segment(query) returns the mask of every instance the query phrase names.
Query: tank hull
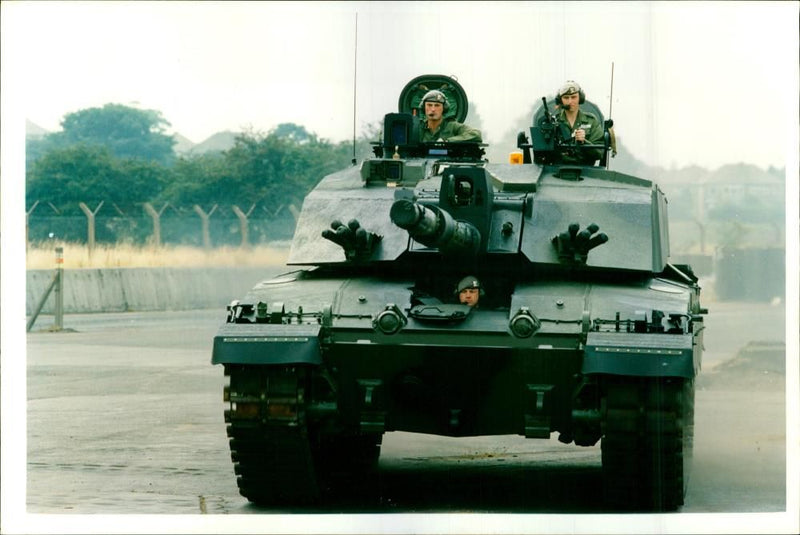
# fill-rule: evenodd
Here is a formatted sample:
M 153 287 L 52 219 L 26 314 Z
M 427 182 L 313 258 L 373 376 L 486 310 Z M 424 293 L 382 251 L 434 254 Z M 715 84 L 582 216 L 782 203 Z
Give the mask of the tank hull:
M 512 434 L 545 439 L 555 436 L 563 442 L 589 447 L 601 442 L 608 502 L 627 509 L 673 510 L 682 503 L 691 455 L 693 379 L 700 364 L 702 328 L 684 332 L 647 332 L 647 323 L 617 319 L 634 317 L 641 302 L 656 303 L 669 314 L 688 314 L 696 287 L 654 277 L 639 277 L 625 284 L 599 279 L 567 282 L 541 274 L 534 280 L 518 280 L 502 303 L 471 310 L 466 317 L 414 316 L 414 281 L 401 274 L 305 270 L 259 284 L 244 301 L 266 305 L 260 318 L 256 307 L 231 306 L 231 320 L 216 335 L 212 362 L 224 365 L 231 382 L 225 392 L 228 433 L 241 492 L 254 502 L 266 504 L 298 504 L 318 500 L 336 472 L 363 473 L 375 468 L 384 432 L 399 431 L 457 437 Z M 516 335 L 511 325 L 519 301 L 552 303 L 552 318 L 541 313 L 539 330 L 526 338 Z M 385 311 L 396 312 L 402 321 L 381 326 L 377 318 Z M 587 310 L 596 318 L 611 317 L 602 329 L 587 319 Z M 640 421 L 648 433 L 641 437 Z M 674 490 L 661 497 L 664 487 Z M 669 392 L 661 397 L 650 392 Z

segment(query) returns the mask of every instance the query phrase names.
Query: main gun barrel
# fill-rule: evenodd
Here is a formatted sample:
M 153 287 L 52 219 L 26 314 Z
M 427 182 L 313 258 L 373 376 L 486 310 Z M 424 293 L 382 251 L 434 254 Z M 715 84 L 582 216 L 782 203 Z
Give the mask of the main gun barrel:
M 468 222 L 455 220 L 448 212 L 435 206 L 426 206 L 403 198 L 393 203 L 390 212 L 390 217 L 393 223 L 399 227 L 406 230 L 414 240 L 428 247 L 438 248 L 443 254 L 475 254 L 479 252 L 481 241 L 481 235 L 477 228 Z

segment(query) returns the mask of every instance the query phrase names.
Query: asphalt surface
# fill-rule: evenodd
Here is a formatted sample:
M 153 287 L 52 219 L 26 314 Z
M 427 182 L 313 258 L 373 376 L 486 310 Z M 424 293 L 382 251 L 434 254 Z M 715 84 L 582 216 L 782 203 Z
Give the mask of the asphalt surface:
M 699 517 L 705 522 L 697 532 L 760 532 L 759 526 L 778 533 L 787 503 L 784 306 L 755 303 L 705 303 L 711 310 L 706 322 L 704 369 L 697 383 L 694 461 L 685 507 L 655 522 L 631 514 L 625 523 L 602 529 L 612 516 L 601 506 L 600 449 L 561 444 L 556 440 L 527 440 L 517 436 L 459 439 L 388 432 L 384 439 L 378 476 L 370 488 L 355 484 L 345 493 L 329 496 L 324 507 L 283 511 L 254 507 L 238 494 L 222 418 L 222 367 L 210 365 L 211 339 L 224 319 L 224 310 L 65 316 L 63 332 L 47 332 L 47 317 L 27 337 L 27 513 L 48 514 L 88 515 L 90 525 L 102 515 L 187 515 L 177 526 L 192 526 L 196 515 L 260 515 L 235 529 L 271 531 L 373 531 L 551 531 L 566 517 L 566 531 L 671 531 L 669 522 L 690 526 Z M 732 515 L 757 512 L 779 514 L 755 517 Z M 155 531 L 168 532 L 173 524 L 161 522 Z M 202 524 L 217 533 L 225 529 L 217 524 Z M 543 524 L 528 522 L 541 516 L 549 520 Z

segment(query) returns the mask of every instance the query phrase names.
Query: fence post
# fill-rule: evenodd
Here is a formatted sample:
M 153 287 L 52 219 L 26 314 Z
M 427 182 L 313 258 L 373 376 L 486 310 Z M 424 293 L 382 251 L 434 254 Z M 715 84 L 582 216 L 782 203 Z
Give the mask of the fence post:
M 55 308 L 54 331 L 61 331 L 63 328 L 63 317 L 64 309 L 63 302 L 64 298 L 63 285 L 63 265 L 64 261 L 63 254 L 63 247 L 55 247 L 56 257 L 56 265 L 57 281 L 55 287 Z
M 26 250 L 28 249 L 29 243 L 28 239 L 29 225 L 29 216 L 35 209 L 39 203 L 39 200 L 36 200 L 32 207 L 28 210 L 26 212 L 25 235 Z
M 87 231 L 87 243 L 89 256 L 91 257 L 95 246 L 95 215 L 103 205 L 105 201 L 101 201 L 100 203 L 94 211 L 90 210 L 86 204 L 82 202 L 78 203 L 81 209 L 87 217 L 87 223 L 88 227 Z
M 42 296 L 28 322 L 26 328 L 26 332 L 30 331 L 42 309 L 51 291 L 55 288 L 55 323 L 51 331 L 58 331 L 63 330 L 63 247 L 56 247 L 56 269 L 50 283 Z
M 697 219 L 692 220 L 698 227 L 700 253 L 705 255 L 706 243 L 706 228 L 703 222 Z
M 143 205 L 146 212 L 153 219 L 153 239 L 155 247 L 157 248 L 161 246 L 161 235 L 160 216 L 169 204 L 167 203 L 157 212 L 149 202 L 145 202 Z
M 300 214 L 300 210 L 293 204 L 290 204 L 289 207 L 288 207 L 294 219 L 296 224 L 299 219 Z
M 245 214 L 237 205 L 233 205 L 232 209 L 239 219 L 240 223 L 241 233 L 241 247 L 244 248 L 248 247 L 249 243 L 248 234 L 248 217 L 252 212 L 255 206 L 255 202 Z
M 216 203 L 210 211 L 206 214 L 199 205 L 195 204 L 193 208 L 196 213 L 200 216 L 202 223 L 202 230 L 203 244 L 206 249 L 210 249 L 211 245 L 209 223 L 210 216 L 213 214 L 217 207 Z

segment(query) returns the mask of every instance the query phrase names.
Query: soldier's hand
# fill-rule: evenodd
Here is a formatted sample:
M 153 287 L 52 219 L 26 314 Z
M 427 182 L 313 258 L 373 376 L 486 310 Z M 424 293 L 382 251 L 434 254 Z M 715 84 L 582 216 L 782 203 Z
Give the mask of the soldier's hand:
M 574 133 L 575 140 L 582 143 L 585 142 L 586 138 L 585 130 L 581 129 L 576 129 Z

